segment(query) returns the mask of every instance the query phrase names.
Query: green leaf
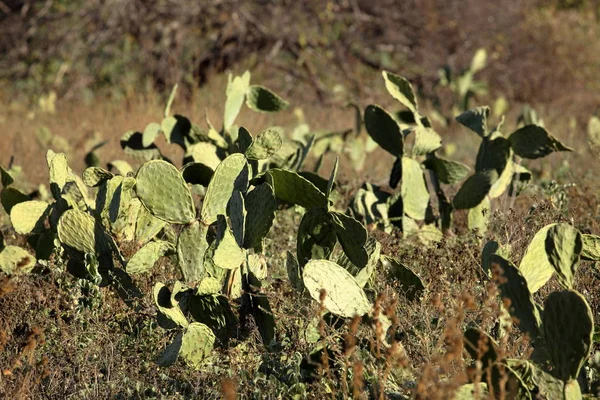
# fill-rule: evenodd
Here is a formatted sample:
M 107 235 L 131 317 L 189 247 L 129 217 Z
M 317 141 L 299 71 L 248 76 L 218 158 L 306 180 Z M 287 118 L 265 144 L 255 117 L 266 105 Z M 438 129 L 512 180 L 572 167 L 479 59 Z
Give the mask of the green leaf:
M 266 160 L 278 151 L 282 145 L 282 140 L 277 130 L 272 129 L 268 129 L 259 133 L 257 136 L 249 146 L 245 152 L 247 158 L 253 160 Z
M 555 270 L 560 284 L 567 289 L 572 288 L 573 284 L 574 275 L 579 265 L 579 261 L 582 248 L 582 240 L 581 235 L 577 229 L 570 225 L 565 223 L 560 223 L 551 227 L 548 231 L 545 242 L 545 248 L 549 262 Z
M 548 259 L 545 242 L 549 231 L 555 224 L 548 224 L 537 232 L 527 248 L 519 266 L 519 270 L 526 280 L 530 291 L 534 293 L 547 283 L 555 271 Z
M 311 260 L 305 266 L 303 272 L 303 281 L 306 288 L 312 298 L 317 301 L 320 301 L 321 295 L 321 290 L 325 290 L 325 298 L 322 303 L 328 311 L 336 315 L 343 317 L 350 318 L 367 314 L 371 310 L 371 305 L 362 289 L 351 274 L 343 268 L 333 262 L 325 260 Z
M 417 126 L 414 131 L 415 137 L 415 142 L 413 148 L 413 152 L 414 156 L 422 156 L 433 152 L 441 148 L 442 144 L 442 140 L 440 136 L 431 128 L 421 126 Z
M 264 112 L 278 112 L 286 109 L 289 105 L 289 103 L 275 93 L 264 87 L 259 85 L 250 85 L 246 94 L 246 103 L 249 108 L 255 111 Z
M 523 158 L 536 159 L 547 155 L 556 151 L 572 151 L 574 150 L 566 146 L 547 132 L 543 127 L 536 125 L 526 125 L 513 133 L 509 138 L 510 143 L 512 148 L 516 154 Z
M 430 196 L 423 174 L 423 171 L 418 161 L 408 157 L 402 157 L 402 174 L 401 189 L 404 211 L 410 217 L 417 220 L 424 220 L 427 208 L 429 204 Z
M 385 110 L 378 106 L 374 105 L 369 105 L 365 110 L 364 116 L 365 126 L 369 134 L 376 143 L 389 153 L 397 157 L 402 157 L 404 150 L 403 135 L 397 122 Z
M 496 180 L 498 176 L 494 170 L 477 172 L 465 181 L 453 199 L 453 205 L 455 209 L 469 209 L 478 206 L 485 198 L 488 194 L 493 184 Z
M 469 167 L 461 163 L 455 161 L 449 160 L 435 156 L 433 156 L 424 161 L 423 163 L 425 167 L 434 171 L 441 183 L 452 185 L 462 180 L 467 175 L 470 170 Z
M 16 204 L 11 210 L 10 217 L 11 222 L 16 232 L 25 235 L 33 233 L 39 233 L 45 229 L 44 222 L 48 213 L 50 205 L 44 201 L 33 200 Z
M 173 245 L 171 243 L 164 241 L 156 241 L 148 243 L 139 249 L 131 258 L 127 263 L 126 270 L 129 275 L 137 274 L 149 271 L 159 259 L 165 255 L 174 251 Z
M 474 74 L 486 67 L 487 61 L 487 53 L 485 49 L 483 48 L 479 48 L 476 52 L 471 62 L 470 71 Z
M 362 269 L 366 267 L 368 262 L 368 254 L 365 248 L 367 237 L 367 232 L 364 226 L 352 217 L 336 212 L 329 212 L 332 222 L 332 226 L 339 241 L 345 253 L 353 264 Z
M 4 247 L 0 252 L 0 270 L 8 275 L 19 275 L 29 273 L 35 267 L 37 260 L 26 250 L 20 247 L 10 245 Z
M 147 162 L 141 166 L 136 175 L 136 194 L 142 203 L 154 216 L 170 223 L 186 224 L 192 221 L 196 215 L 194 204 L 191 193 L 186 184 L 181 174 L 176 167 L 171 164 L 161 160 L 156 160 Z
M 201 214 L 201 218 L 205 224 L 209 225 L 215 222 L 220 214 L 225 215 L 228 202 L 234 190 L 238 190 L 242 193 L 246 192 L 248 186 L 249 176 L 248 166 L 246 158 L 243 154 L 232 154 L 222 161 L 216 169 L 208 187 L 203 202 Z
M 387 256 L 382 256 L 381 259 L 391 278 L 400 285 L 402 291 L 409 300 L 412 301 L 416 300 L 421 297 L 425 289 L 425 286 L 420 277 L 414 272 L 399 261 L 394 258 Z
M 314 184 L 296 173 L 291 171 L 280 169 L 270 169 L 267 173 L 270 178 L 275 195 L 278 199 L 291 204 L 296 204 L 308 209 L 314 207 L 326 207 L 328 201 L 324 193 L 319 190 Z
M 478 107 L 464 112 L 456 117 L 456 120 L 461 124 L 473 131 L 483 138 L 489 135 L 487 124 L 487 119 L 490 113 L 490 109 L 487 105 L 482 107 Z
M 394 74 L 387 71 L 382 71 L 382 73 L 385 83 L 386 88 L 390 95 L 400 102 L 412 112 L 416 114 L 418 107 L 417 100 L 414 91 L 410 82 L 403 77 Z
M 578 379 L 580 370 L 590 355 L 594 328 L 592 311 L 583 296 L 574 290 L 565 290 L 558 292 L 554 292 L 549 295 L 544 304 L 543 321 L 544 337 L 547 348 L 555 368 L 552 374 L 565 382 Z

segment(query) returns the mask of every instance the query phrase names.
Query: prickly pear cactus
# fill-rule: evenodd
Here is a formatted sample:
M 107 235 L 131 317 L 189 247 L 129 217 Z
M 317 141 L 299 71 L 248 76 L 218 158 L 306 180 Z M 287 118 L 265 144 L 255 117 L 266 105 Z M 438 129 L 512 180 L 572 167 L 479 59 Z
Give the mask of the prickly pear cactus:
M 110 248 L 108 240 L 104 233 L 99 227 L 99 225 L 91 215 L 82 211 L 75 209 L 70 209 L 63 213 L 59 220 L 57 230 L 60 242 L 70 247 L 83 253 L 88 253 L 101 255 L 110 252 Z
M 129 274 L 137 274 L 149 271 L 159 259 L 169 253 L 173 253 L 175 249 L 172 244 L 166 241 L 155 241 L 148 243 L 138 250 L 127 263 L 126 270 Z
M 0 251 L 0 270 L 8 275 L 19 275 L 29 273 L 35 266 L 37 262 L 36 258 L 30 254 L 27 250 L 17 246 L 8 245 L 3 247 Z
M 161 160 L 155 160 L 147 162 L 141 166 L 137 173 L 135 190 L 138 197 L 142 203 L 154 216 L 170 223 L 186 224 L 192 221 L 196 215 L 194 204 L 191 193 L 188 188 L 180 172 L 173 165 Z
M 321 290 L 325 290 L 325 298 L 323 301 L 325 308 L 332 313 L 344 317 L 351 318 L 357 315 L 361 316 L 367 313 L 371 310 L 371 305 L 366 296 L 363 290 L 351 274 L 342 267 L 333 262 L 326 260 L 311 260 L 304 266 L 303 273 L 303 283 L 309 293 L 314 300 L 320 301 L 321 297 Z
M 195 282 L 200 281 L 204 274 L 204 264 L 203 266 L 204 256 L 209 246 L 206 239 L 207 227 L 198 221 L 194 221 L 184 227 L 178 238 L 177 247 L 178 265 L 186 282 Z
M 249 172 L 246 157 L 242 154 L 232 154 L 222 161 L 216 169 L 208 187 L 203 202 L 201 214 L 202 221 L 209 226 L 216 221 L 218 215 L 225 215 L 227 210 L 227 205 L 234 190 L 245 193 L 247 189 L 249 180 Z
M 50 205 L 44 201 L 32 200 L 31 201 L 21 202 L 12 207 L 10 214 L 11 223 L 16 232 L 25 235 L 33 233 L 40 233 L 45 229 L 44 222 L 49 211 Z

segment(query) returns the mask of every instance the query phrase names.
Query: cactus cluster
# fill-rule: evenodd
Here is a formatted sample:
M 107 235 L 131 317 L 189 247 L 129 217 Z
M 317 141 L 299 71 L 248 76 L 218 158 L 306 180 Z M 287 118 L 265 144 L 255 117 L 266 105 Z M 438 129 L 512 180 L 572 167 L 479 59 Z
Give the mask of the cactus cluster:
M 519 398 L 532 398 L 535 392 L 547 398 L 558 399 L 577 399 L 582 397 L 578 381 L 579 374 L 591 351 L 594 323 L 592 312 L 585 298 L 573 288 L 573 281 L 582 253 L 582 236 L 576 228 L 564 223 L 547 225 L 536 234 L 518 268 L 507 259 L 496 253 L 488 256 L 487 261 L 506 308 L 520 331 L 528 335 L 534 350 L 529 360 L 506 359 L 498 355 L 498 346 L 492 338 L 477 328 L 471 328 L 465 332 L 465 347 L 474 359 L 482 363 L 483 381 L 487 383 L 489 392 L 498 397 L 502 390 L 507 390 Z M 541 305 L 534 301 L 533 293 L 545 284 L 555 272 L 563 290 L 552 292 Z M 537 264 L 540 268 L 532 268 L 531 254 L 535 254 Z M 501 376 L 508 376 L 505 389 L 501 389 Z

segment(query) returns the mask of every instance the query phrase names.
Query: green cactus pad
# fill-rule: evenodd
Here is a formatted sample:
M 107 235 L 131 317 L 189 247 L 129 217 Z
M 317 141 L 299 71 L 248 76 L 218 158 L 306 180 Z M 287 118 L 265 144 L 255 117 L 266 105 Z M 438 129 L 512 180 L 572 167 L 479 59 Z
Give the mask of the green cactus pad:
M 48 213 L 50 205 L 44 201 L 33 200 L 16 204 L 11 210 L 10 215 L 10 219 L 14 229 L 18 233 L 23 234 L 40 233 L 44 228 L 44 222 Z
M 292 252 L 288 251 L 286 253 L 286 267 L 288 278 L 292 287 L 296 290 L 301 293 L 304 289 L 304 285 L 302 279 L 302 273 L 300 269 L 300 266 L 296 257 Z
M 215 240 L 215 248 L 212 260 L 216 266 L 225 269 L 235 269 L 239 267 L 245 259 L 245 254 L 244 250 L 240 248 L 232 232 L 227 225 L 225 218 L 222 214 L 219 218 L 217 229 L 217 236 Z
M 252 309 L 252 314 L 261 336 L 262 341 L 265 346 L 270 346 L 275 338 L 276 328 L 274 317 L 268 298 L 261 290 L 261 282 L 251 273 L 247 273 L 247 283 L 250 290 L 250 301 Z
M 149 271 L 159 259 L 169 253 L 173 253 L 175 249 L 171 243 L 164 241 L 154 241 L 146 244 L 135 253 L 127 263 L 126 272 L 132 275 L 142 273 Z
M 577 229 L 570 225 L 565 223 L 560 223 L 551 227 L 548 231 L 545 242 L 545 246 L 548 260 L 555 270 L 560 284 L 564 287 L 568 289 L 572 288 L 574 276 L 579 264 L 580 256 L 582 249 L 582 239 L 581 235 Z
M 2 185 L 3 189 L 11 185 L 14 181 L 13 177 L 11 175 L 4 167 L 0 165 L 0 181 Z
M 565 290 L 558 292 L 554 292 L 549 295 L 544 304 L 543 319 L 544 337 L 547 348 L 555 368 L 553 375 L 565 382 L 577 379 L 580 370 L 587 360 L 591 351 L 594 329 L 593 317 L 591 309 L 583 296 L 574 290 Z
M 238 130 L 238 136 L 237 141 L 238 147 L 240 152 L 245 154 L 252 144 L 254 140 L 253 137 L 247 129 L 241 126 Z M 246 155 L 248 158 L 247 154 Z
M 195 162 L 203 164 L 209 167 L 213 170 L 217 168 L 221 161 L 217 153 L 217 148 L 214 144 L 207 142 L 199 142 L 189 147 L 188 150 L 192 157 Z
M 557 224 L 548 224 L 537 232 L 527 248 L 525 253 L 520 263 L 519 268 L 522 275 L 526 280 L 530 291 L 534 293 L 547 283 L 552 276 L 555 270 L 548 260 L 545 243 L 549 230 Z
M 245 225 L 246 221 L 246 211 L 244 202 L 244 198 L 241 192 L 237 190 L 234 190 L 227 206 L 227 214 L 231 225 L 231 229 L 238 246 L 242 247 L 244 242 Z
M 596 235 L 588 234 L 582 234 L 582 245 L 581 258 L 585 260 L 600 261 L 600 236 Z
M 110 171 L 114 170 L 119 174 L 123 176 L 127 176 L 128 174 L 133 173 L 133 169 L 129 163 L 125 161 L 121 160 L 114 160 L 107 164 Z
M 365 248 L 365 246 L 367 239 L 367 232 L 364 226 L 352 217 L 336 212 L 329 212 L 333 228 L 338 239 L 345 253 L 353 264 L 360 268 L 366 267 L 368 262 L 368 254 Z
M 497 173 L 493 170 L 477 172 L 465 181 L 453 199 L 453 205 L 455 209 L 469 209 L 478 206 L 488 194 L 493 184 L 498 177 Z
M 57 229 L 59 239 L 62 243 L 79 251 L 84 253 L 99 254 L 105 254 L 110 251 L 108 242 L 103 233 L 97 228 L 95 219 L 89 214 L 76 209 L 70 209 L 63 213 L 59 220 Z
M 541 318 L 537 307 L 533 299 L 532 294 L 528 288 L 527 282 L 519 270 L 509 261 L 496 254 L 492 254 L 489 259 L 491 268 L 496 278 L 496 284 L 503 298 L 510 300 L 510 304 L 508 310 L 512 317 L 518 320 L 517 324 L 521 331 L 528 333 L 534 344 L 540 336 Z
M 262 112 L 278 112 L 286 109 L 289 105 L 289 103 L 279 96 L 265 87 L 258 85 L 250 85 L 246 94 L 246 104 L 251 110 Z
M 404 152 L 404 148 L 403 135 L 398 124 L 391 115 L 382 108 L 375 105 L 370 105 L 365 109 L 364 116 L 365 128 L 371 137 L 380 147 L 397 157 L 401 157 Z
M 162 157 L 160 150 L 153 143 L 148 147 L 143 147 L 143 133 L 132 131 L 127 131 L 120 139 L 120 144 L 125 154 L 139 161 L 145 162 L 146 161 L 161 159 Z
M 298 261 L 302 267 L 311 259 L 326 259 L 330 256 L 337 241 L 336 233 L 332 225 L 330 216 L 326 210 L 320 207 L 315 207 L 307 211 L 304 215 L 298 228 L 297 241 L 297 249 Z
M 320 302 L 320 294 L 321 290 L 325 290 L 326 294 L 323 304 L 328 311 L 334 314 L 342 317 L 351 318 L 357 315 L 360 316 L 367 314 L 371 309 L 371 305 L 366 296 L 363 290 L 350 273 L 340 266 L 333 262 L 326 260 L 311 260 L 305 266 L 303 270 L 303 281 L 306 288 L 313 299 Z
M 490 113 L 490 108 L 487 106 L 482 106 L 464 112 L 456 117 L 456 120 L 461 124 L 473 131 L 483 138 L 489 135 L 487 124 L 487 119 Z
M 185 149 L 187 140 L 190 136 L 192 129 L 191 121 L 187 118 L 181 115 L 175 115 L 164 118 L 161 122 L 161 129 L 168 143 L 178 144 L 180 146 Z
M 230 74 L 226 91 L 226 99 L 224 113 L 223 125 L 224 131 L 228 132 L 232 126 L 239 113 L 244 102 L 244 99 L 248 90 L 250 82 L 250 72 L 246 71 L 243 75 L 233 78 L 233 80 Z
M 17 189 L 13 187 L 4 187 L 0 193 L 0 202 L 8 215 L 10 215 L 12 208 L 16 205 L 20 203 L 29 201 L 30 197 L 24 193 Z
M 456 183 L 465 178 L 470 170 L 469 167 L 461 163 L 455 161 L 449 160 L 435 156 L 433 156 L 424 161 L 423 164 L 426 168 L 433 170 L 438 178 L 442 183 L 451 185 Z
M 71 174 L 70 167 L 69 169 L 66 155 L 62 153 L 52 154 L 49 149 L 47 155 L 49 170 L 49 177 L 51 189 L 55 199 L 59 198 L 64 186 L 69 179 Z
M 479 148 L 476 160 L 475 171 L 495 170 L 500 175 L 506 168 L 512 157 L 512 152 L 509 141 L 505 138 L 501 136 L 498 136 L 492 139 L 487 139 L 483 140 Z
M 390 175 L 389 181 L 389 185 L 392 189 L 396 189 L 399 183 L 401 182 L 402 178 L 402 158 L 396 158 L 392 166 L 392 169 Z
M 415 136 L 415 141 L 413 147 L 413 156 L 423 156 L 429 153 L 431 153 L 441 148 L 442 144 L 442 140 L 440 136 L 431 128 L 426 127 L 418 126 L 413 132 Z
M 248 166 L 246 158 L 243 154 L 232 154 L 222 161 L 216 169 L 208 187 L 203 202 L 201 214 L 202 221 L 206 224 L 209 225 L 215 222 L 220 214 L 225 215 L 228 202 L 234 190 L 238 190 L 242 193 L 246 192 L 248 186 L 249 176 Z
M 173 165 L 161 160 L 156 160 L 147 162 L 141 166 L 136 175 L 136 194 L 142 203 L 154 216 L 170 223 L 186 224 L 190 222 L 194 219 L 196 214 L 194 204 L 191 193 L 178 170 Z
M 194 221 L 184 227 L 178 238 L 177 245 L 178 265 L 186 282 L 198 282 L 204 275 L 204 267 L 203 263 L 205 254 L 208 248 L 208 243 L 206 237 L 207 227 L 198 221 Z
M 468 227 L 471 231 L 476 230 L 482 235 L 487 231 L 487 228 L 490 217 L 491 204 L 490 200 L 487 195 L 478 205 L 474 207 L 469 209 L 468 216 Z
M 311 182 L 294 172 L 281 169 L 272 169 L 267 172 L 276 197 L 286 203 L 299 205 L 308 209 L 312 207 L 326 207 L 328 202 L 325 194 L 321 191 Z
M 562 151 L 572 151 L 574 150 L 566 146 L 547 132 L 543 127 L 536 125 L 526 125 L 510 135 L 509 140 L 512 148 L 517 155 L 524 158 L 535 159 L 545 156 L 553 152 Z
M 335 180 L 336 180 L 339 163 L 339 157 L 336 157 L 336 159 L 330 175 L 330 177 L 328 181 L 327 186 L 325 193 L 326 197 L 329 199 L 331 196 L 332 191 L 335 184 Z
M 152 145 L 157 137 L 161 134 L 161 125 L 155 122 L 151 122 L 153 123 L 148 124 L 144 130 L 142 140 L 142 147 L 148 147 Z
M 219 337 L 224 343 L 227 339 L 227 330 L 237 326 L 237 320 L 232 310 L 228 300 L 225 296 L 218 294 L 213 295 L 201 295 L 203 296 L 193 295 L 189 297 L 188 304 L 188 309 L 193 319 L 197 322 L 207 325 L 215 335 Z
M 87 186 L 92 187 L 96 187 L 100 185 L 106 181 L 114 177 L 114 174 L 102 168 L 98 167 L 88 167 L 83 173 L 82 178 L 83 176 L 83 181 Z
M 418 275 L 399 261 L 394 258 L 387 256 L 381 256 L 381 260 L 384 266 L 388 271 L 389 276 L 395 280 L 399 285 L 402 291 L 409 300 L 413 301 L 421 297 L 425 289 L 424 283 Z
M 156 283 L 153 290 L 153 296 L 155 304 L 160 312 L 175 324 L 185 328 L 189 324 L 178 304 L 172 304 L 171 292 L 163 283 Z
M 373 275 L 376 267 L 380 260 L 381 252 L 381 245 L 377 240 L 372 237 L 369 237 L 364 247 L 368 256 L 368 260 L 367 264 L 364 268 L 360 268 L 351 261 L 345 253 L 342 253 L 337 260 L 337 264 L 341 266 L 353 275 L 360 286 L 364 288 Z
M 417 161 L 408 157 L 402 157 L 402 176 L 401 189 L 404 211 L 407 215 L 414 219 L 419 220 L 425 219 L 425 214 L 429 203 L 430 197 L 423 174 L 423 170 Z
M 403 77 L 383 70 L 382 73 L 388 93 L 411 111 L 411 112 L 416 113 L 418 108 L 417 100 L 414 91 L 410 82 Z
M 282 140 L 277 130 L 272 129 L 268 129 L 259 133 L 257 136 L 249 146 L 245 152 L 247 158 L 253 160 L 263 160 L 267 159 L 277 152 L 282 147 Z
M 135 232 L 135 237 L 139 244 L 143 244 L 150 240 L 157 235 L 160 231 L 167 223 L 167 222 L 152 215 L 145 207 L 141 207 L 138 213 L 136 221 Z
M 35 266 L 37 262 L 36 258 L 31 255 L 28 251 L 20 247 L 10 245 L 4 247 L 0 252 L 0 270 L 8 275 L 19 275 L 29 273 Z
M 218 294 L 221 290 L 222 287 L 221 282 L 211 277 L 206 277 L 201 280 L 196 289 L 195 295 L 200 296 Z
M 208 186 L 212 177 L 214 173 L 214 169 L 208 166 L 201 163 L 194 162 L 190 162 L 183 166 L 181 172 L 184 180 L 189 184 L 196 185 L 200 185 L 206 187 Z
M 260 245 L 263 239 L 268 233 L 274 221 L 277 204 L 273 188 L 267 183 L 262 183 L 255 187 L 252 191 L 248 192 L 245 199 L 246 217 L 244 239 L 244 243 L 243 247 L 247 249 L 254 248 Z

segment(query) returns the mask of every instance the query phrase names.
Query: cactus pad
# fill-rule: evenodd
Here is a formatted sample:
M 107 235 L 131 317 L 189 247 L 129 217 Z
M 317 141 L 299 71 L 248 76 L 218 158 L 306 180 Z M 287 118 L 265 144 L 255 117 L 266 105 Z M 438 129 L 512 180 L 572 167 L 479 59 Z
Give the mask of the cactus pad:
M 149 271 L 160 258 L 168 253 L 174 252 L 173 244 L 165 241 L 154 241 L 146 244 L 135 253 L 127 263 L 126 270 L 128 274 L 137 274 Z
M 195 217 L 195 208 L 192 196 L 181 174 L 173 165 L 161 160 L 155 160 L 147 162 L 141 166 L 137 173 L 136 180 L 136 194 L 142 203 L 154 216 L 170 223 L 174 223 L 185 224 L 191 222 Z
M 50 205 L 43 201 L 33 200 L 16 204 L 12 209 L 10 213 L 10 220 L 16 232 L 23 234 L 40 233 L 44 228 L 44 224 Z
M 17 275 L 29 273 L 35 266 L 37 261 L 30 253 L 21 247 L 9 245 L 4 247 L 0 252 L 0 270 L 8 275 Z
M 323 302 L 326 309 L 333 314 L 344 317 L 351 318 L 357 315 L 362 316 L 370 311 L 371 305 L 366 296 L 363 290 L 350 273 L 340 266 L 333 262 L 325 260 L 311 260 L 305 266 L 303 272 L 303 281 L 306 288 L 313 299 L 320 302 L 321 290 L 326 290 L 325 298 Z
M 365 128 L 371 137 L 380 147 L 397 157 L 401 157 L 404 152 L 404 148 L 403 135 L 397 122 L 381 107 L 374 105 L 370 105 L 365 109 L 364 116 Z
M 289 105 L 289 103 L 279 96 L 265 87 L 258 85 L 250 85 L 246 94 L 246 104 L 251 110 L 262 112 L 278 112 L 286 109 Z

